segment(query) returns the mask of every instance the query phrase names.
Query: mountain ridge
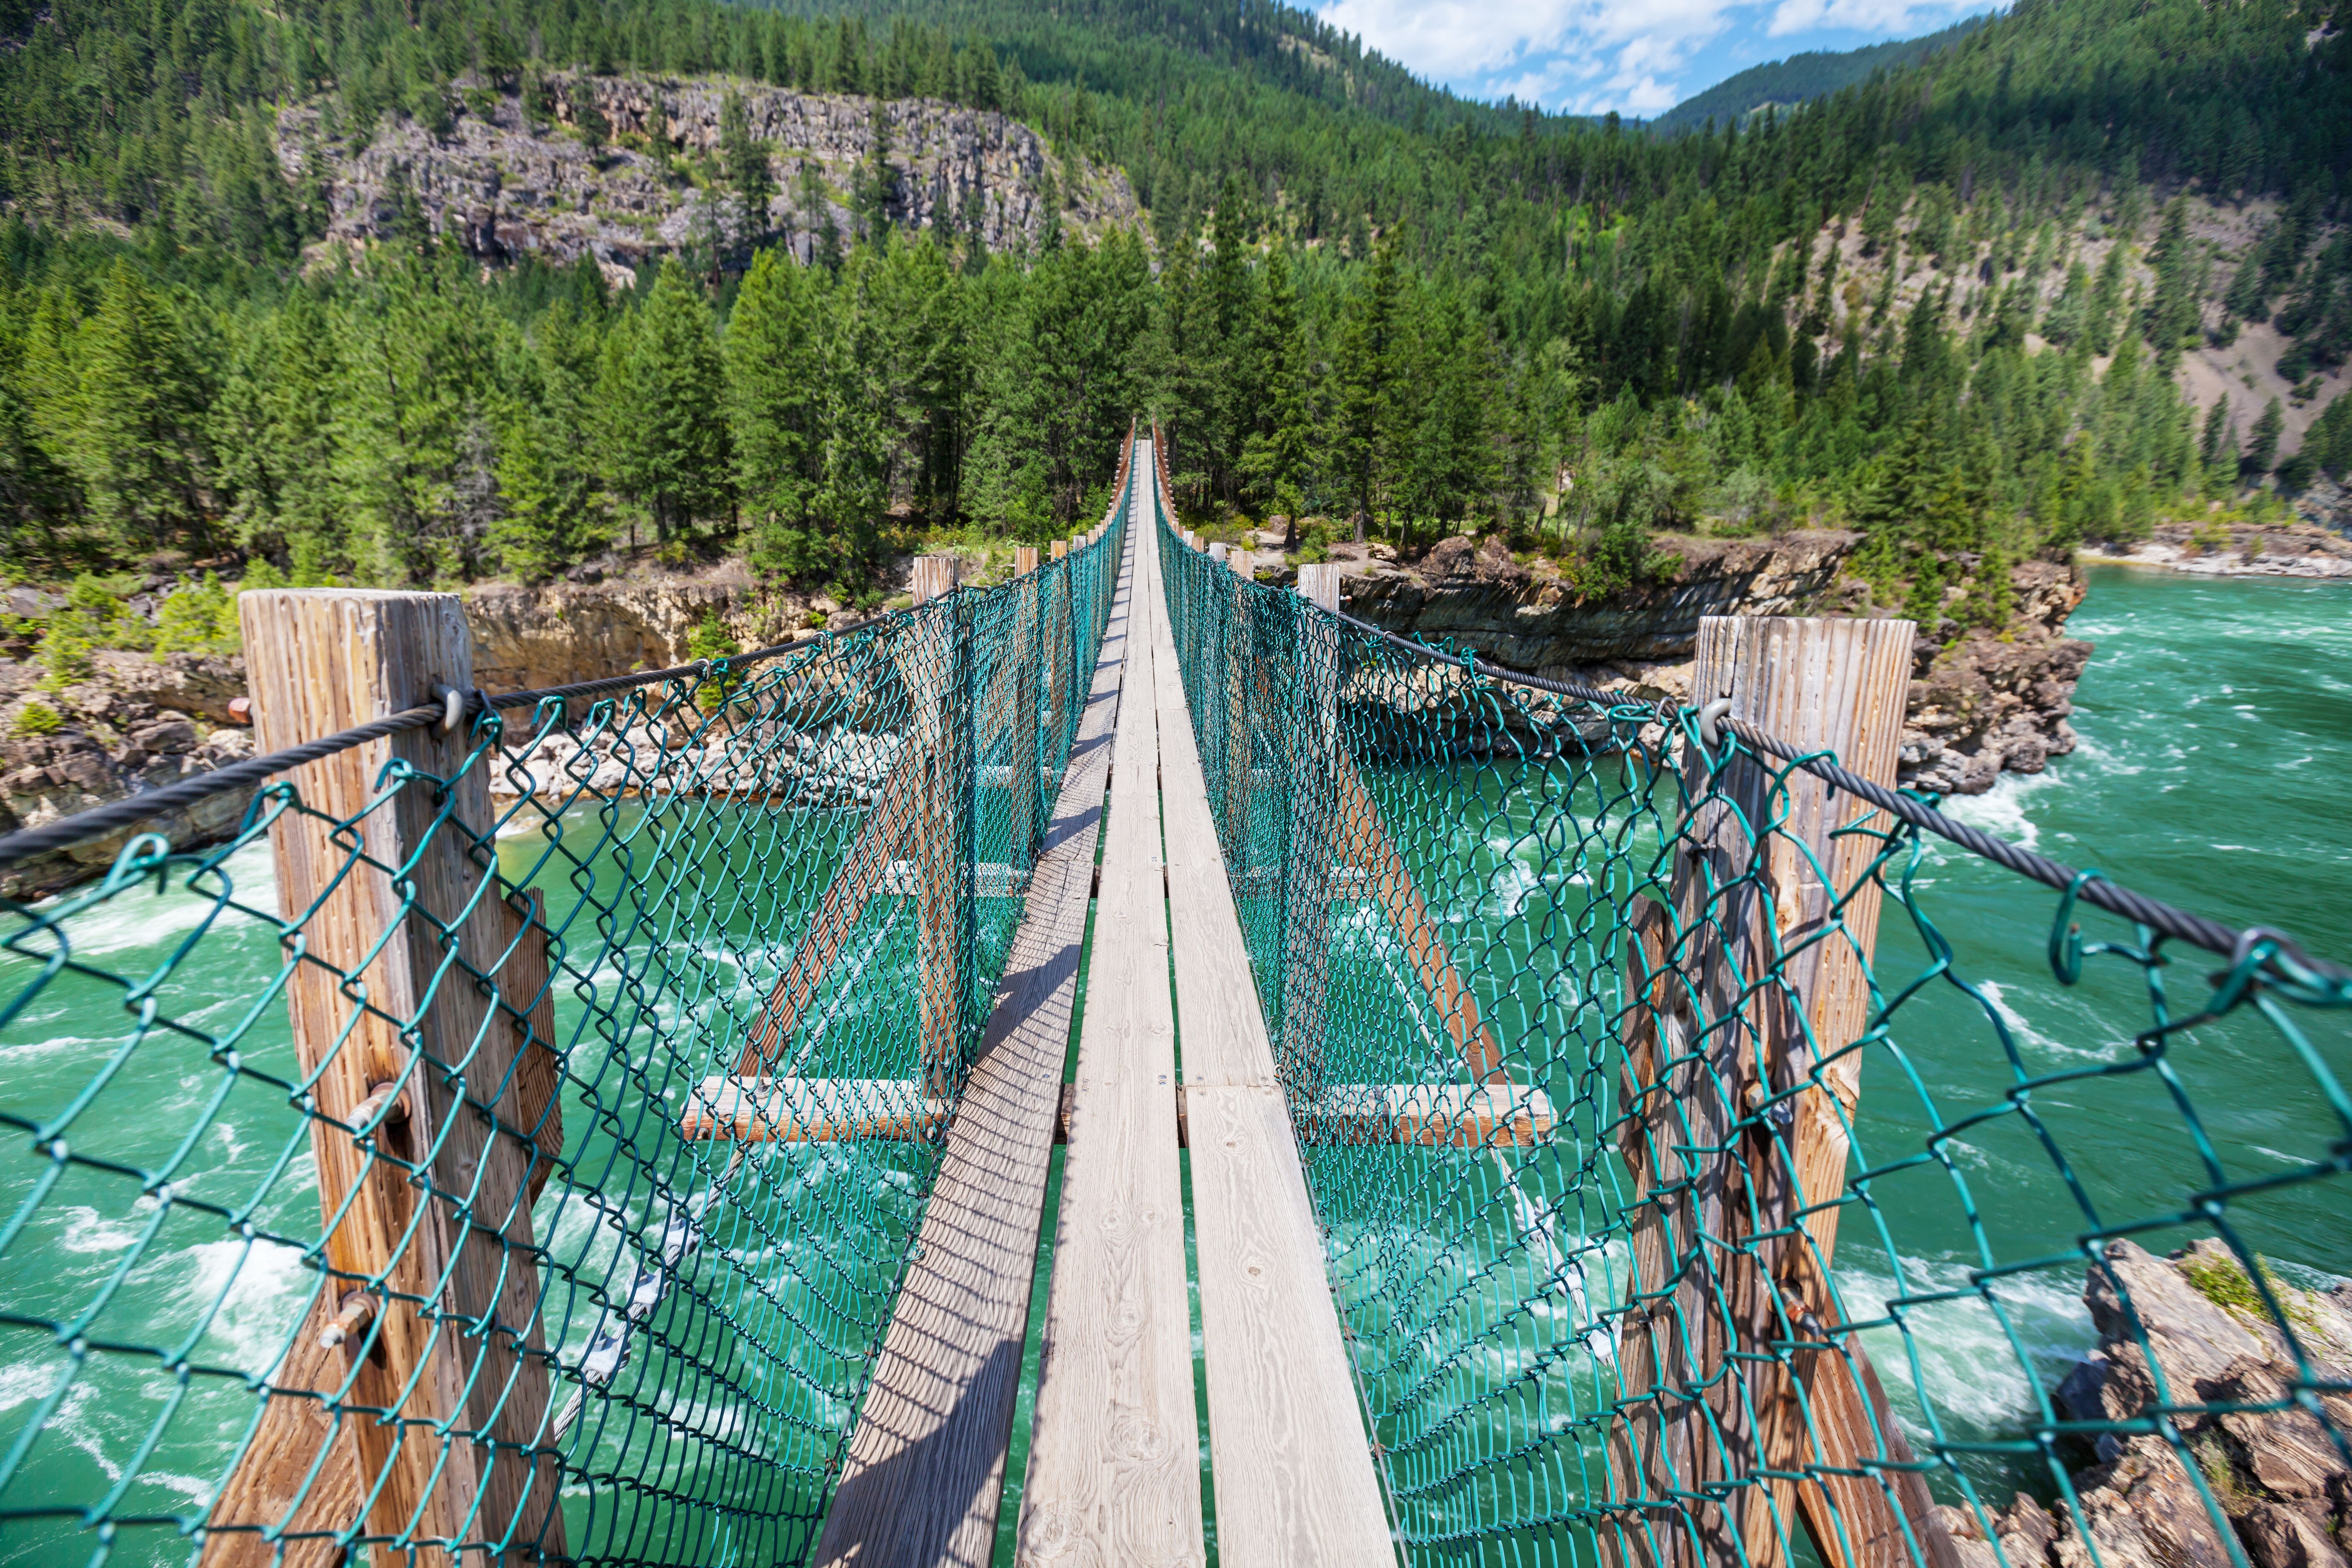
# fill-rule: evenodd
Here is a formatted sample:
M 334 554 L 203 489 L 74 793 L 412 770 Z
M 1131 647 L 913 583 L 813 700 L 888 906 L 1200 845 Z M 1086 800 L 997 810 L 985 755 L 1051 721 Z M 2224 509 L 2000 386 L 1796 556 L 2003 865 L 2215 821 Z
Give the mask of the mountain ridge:
M 1807 51 L 1745 68 L 1645 122 L 1653 131 L 1677 132 L 1695 129 L 1708 121 L 1743 121 L 1769 106 L 1783 110 L 1828 95 L 1846 86 L 1867 80 L 1874 72 L 1916 63 L 1958 42 L 1990 20 L 1990 15 L 1968 18 L 1931 34 L 1864 46 L 1847 51 Z

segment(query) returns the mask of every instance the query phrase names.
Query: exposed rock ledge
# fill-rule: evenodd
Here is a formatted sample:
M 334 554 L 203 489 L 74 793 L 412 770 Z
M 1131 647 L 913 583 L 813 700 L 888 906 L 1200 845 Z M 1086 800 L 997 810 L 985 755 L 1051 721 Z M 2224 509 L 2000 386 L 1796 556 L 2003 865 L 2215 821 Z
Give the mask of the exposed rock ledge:
M 2326 527 L 2306 521 L 2271 527 L 2237 526 L 2204 532 L 2186 523 L 2159 524 L 2151 539 L 2128 547 L 2103 546 L 2089 559 L 2168 568 L 2195 574 L 2227 576 L 2269 576 L 2352 581 L 2352 542 Z
M 1687 700 L 1698 621 L 1710 615 L 1806 615 L 1869 613 L 1868 591 L 1839 575 L 1860 535 L 1839 531 L 1802 531 L 1766 541 L 1662 540 L 1682 558 L 1670 579 L 1596 600 L 1580 596 L 1546 561 L 1522 566 L 1496 538 L 1445 540 L 1412 568 L 1381 560 L 1378 547 L 1337 546 L 1332 554 L 1349 557 L 1344 591 L 1349 612 L 1391 630 L 1453 640 L 1496 664 L 1551 679 L 1577 678 L 1622 685 L 1642 697 Z M 2003 637 L 1975 631 L 1943 649 L 1923 637 L 1916 646 L 1898 769 L 1901 784 L 1938 793 L 1981 794 L 2006 770 L 2032 773 L 2074 748 L 2071 698 L 2092 646 L 2063 636 L 2066 620 L 2084 595 L 2079 571 L 2038 560 L 2014 569 L 2017 616 Z
M 2290 1403 L 2299 1388 L 2306 1408 L 2266 1414 L 2174 1415 L 2168 1418 L 2253 1568 L 2347 1568 L 2352 1529 L 2352 1475 L 2341 1447 L 2352 1431 L 2352 1284 L 2316 1293 L 2271 1280 L 2310 1364 L 2308 1372 L 2259 1303 L 2244 1268 L 2221 1243 L 2210 1238 L 2165 1260 L 2127 1241 L 2110 1242 L 2084 1294 L 2103 1343 L 2055 1392 L 2060 1413 L 2071 1421 L 2123 1423 L 2140 1418 L 2158 1402 L 2158 1384 L 2131 1323 L 2138 1321 L 2174 1407 Z M 2229 1568 L 2233 1558 L 2178 1448 L 2158 1435 L 2101 1436 L 2095 1467 L 2072 1478 L 2082 1518 L 2105 1568 Z M 2092 1559 L 2063 1500 L 2053 1510 L 2023 1496 L 1992 1521 L 2008 1568 L 2091 1568 Z M 1998 1557 L 1971 1510 L 1940 1508 L 1966 1568 L 1997 1568 Z

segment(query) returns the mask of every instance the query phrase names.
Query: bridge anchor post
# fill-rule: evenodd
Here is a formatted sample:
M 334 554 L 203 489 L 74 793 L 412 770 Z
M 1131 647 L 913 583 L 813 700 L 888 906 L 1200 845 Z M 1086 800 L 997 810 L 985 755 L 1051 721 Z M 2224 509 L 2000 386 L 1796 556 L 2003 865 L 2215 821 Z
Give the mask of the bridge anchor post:
M 1783 1568 L 1801 1521 L 1829 1568 L 1911 1568 L 1916 1539 L 1934 1568 L 1958 1562 L 1860 1341 L 1845 1330 L 1829 1282 L 1861 1069 L 1851 1046 L 1866 1025 L 1880 889 L 1863 883 L 1878 841 L 1848 829 L 1867 815 L 1823 782 L 1734 745 L 1715 753 L 1686 742 L 1670 907 L 1637 900 L 1627 939 L 1623 1151 L 1642 1195 L 1633 1233 L 1635 1304 L 1620 1327 L 1622 1416 L 1609 1447 L 1622 1521 L 1602 1534 L 1612 1562 L 1664 1568 Z M 1701 623 L 1692 700 L 1730 699 L 1732 715 L 1808 752 L 1832 751 L 1850 772 L 1891 786 L 1907 689 L 1914 626 L 1907 621 L 1709 616 Z

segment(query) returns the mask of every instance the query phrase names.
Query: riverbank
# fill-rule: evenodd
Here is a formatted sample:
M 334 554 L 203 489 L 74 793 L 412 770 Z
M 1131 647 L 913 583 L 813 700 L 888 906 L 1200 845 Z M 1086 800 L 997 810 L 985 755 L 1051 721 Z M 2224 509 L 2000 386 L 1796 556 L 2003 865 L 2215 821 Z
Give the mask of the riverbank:
M 1343 564 L 1343 609 L 1385 629 L 1473 648 L 1491 663 L 1546 679 L 1580 680 L 1623 689 L 1640 700 L 1689 701 L 1698 623 L 1708 615 L 1885 616 L 1867 585 L 1843 574 L 1861 536 L 1848 531 L 1806 530 L 1764 539 L 1666 538 L 1658 543 L 1676 559 L 1672 572 L 1622 592 L 1594 598 L 1580 595 L 1549 560 L 1515 558 L 1498 539 L 1450 538 L 1408 564 L 1380 544 L 1331 546 L 1329 554 Z M 2004 773 L 2033 774 L 2074 749 L 2071 698 L 2093 647 L 2067 633 L 2068 619 L 2084 595 L 2083 574 L 2066 563 L 2027 560 L 2011 570 L 2015 614 L 1999 632 L 1945 625 L 1943 637 L 1917 637 L 1897 774 L 1905 786 L 1942 794 L 1981 795 Z
M 2281 525 L 2226 525 L 2170 522 L 2158 524 L 2152 538 L 2128 546 L 2105 545 L 2085 548 L 2085 561 L 2165 568 L 2204 576 L 2252 576 L 2352 581 L 2352 540 L 2311 521 Z

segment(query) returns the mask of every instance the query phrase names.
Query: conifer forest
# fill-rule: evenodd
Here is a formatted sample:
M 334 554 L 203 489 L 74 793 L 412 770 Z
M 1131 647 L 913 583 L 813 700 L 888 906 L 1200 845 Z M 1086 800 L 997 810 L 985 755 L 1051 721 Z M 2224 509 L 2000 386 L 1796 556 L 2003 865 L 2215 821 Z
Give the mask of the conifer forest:
M 1204 523 L 1286 518 L 1323 539 L 1356 527 L 1409 554 L 1457 531 L 1497 532 L 1601 594 L 1659 570 L 1659 537 L 1837 525 L 1864 533 L 1857 568 L 1895 596 L 1967 588 L 1962 622 L 2000 623 L 2010 563 L 2213 510 L 2258 513 L 2351 468 L 2352 30 L 2336 0 L 2034 0 L 1805 104 L 1666 129 L 1457 100 L 1302 12 L 1260 0 L 1079 0 L 1049 11 L 1011 0 L 0 0 L 0 562 L 16 582 L 76 583 L 96 624 L 121 574 L 396 585 L 541 580 L 630 552 L 671 564 L 739 554 L 760 578 L 877 603 L 889 561 L 926 537 L 1038 542 L 1098 517 L 1131 414 L 1161 422 L 1181 500 Z M 554 156 L 606 194 L 548 210 L 609 225 L 614 180 L 653 192 L 634 250 L 462 222 L 432 160 L 467 135 L 512 150 L 509 194 Z M 919 155 L 933 121 L 1003 139 L 1004 170 L 959 189 Z M 2284 395 L 2214 395 L 2242 345 L 2261 345 Z M 856 133 L 857 157 L 768 136 L 787 111 Z M 627 108 L 640 89 L 714 105 L 708 135 Z M 192 587 L 166 634 L 198 647 L 232 635 Z

